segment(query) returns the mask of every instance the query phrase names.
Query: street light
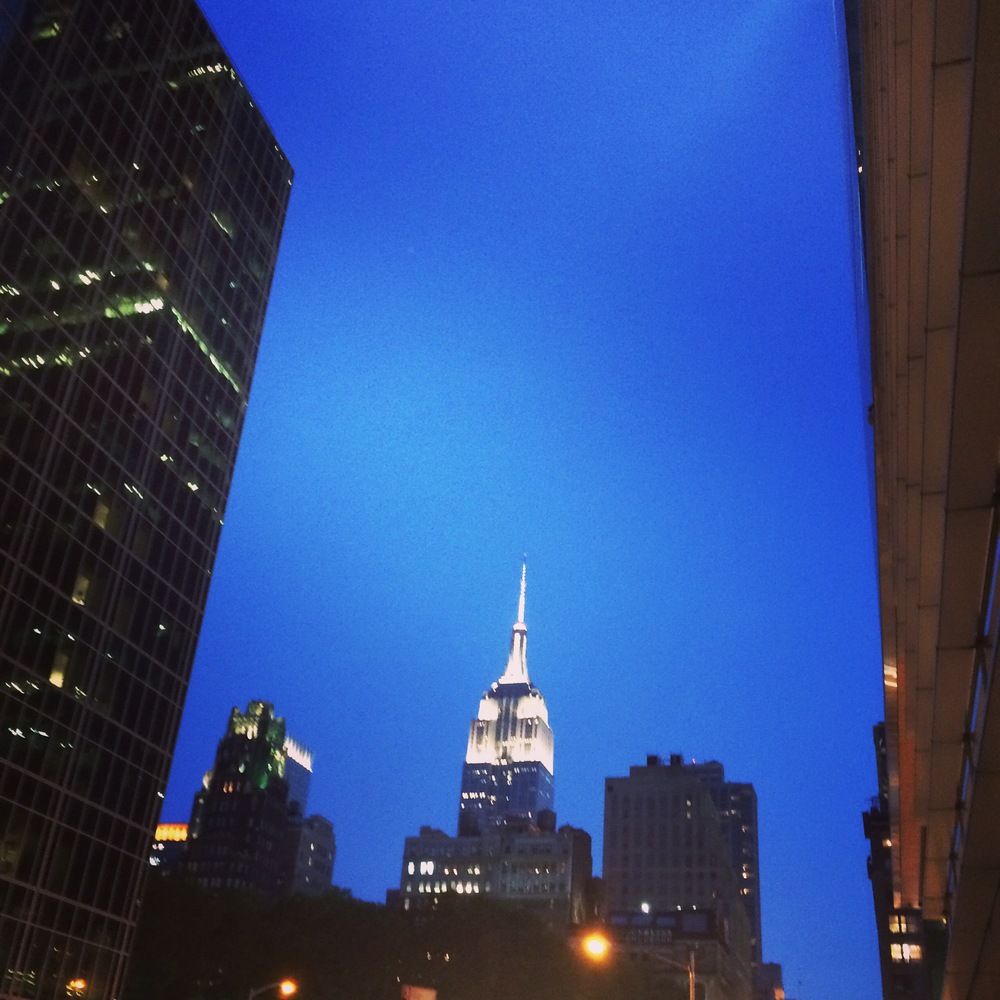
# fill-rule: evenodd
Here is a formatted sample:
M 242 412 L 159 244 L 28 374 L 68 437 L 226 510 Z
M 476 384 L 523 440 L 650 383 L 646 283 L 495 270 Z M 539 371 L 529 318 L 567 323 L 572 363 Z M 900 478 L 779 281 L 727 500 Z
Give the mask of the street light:
M 298 986 L 297 982 L 291 979 L 285 979 L 252 989 L 247 993 L 247 1000 L 252 1000 L 256 997 L 272 989 L 277 988 L 279 996 L 283 998 L 289 998 L 296 994 L 298 990 Z
M 695 951 L 691 948 L 688 953 L 688 961 L 686 965 L 655 953 L 647 953 L 653 960 L 673 967 L 679 970 L 687 972 L 688 978 L 688 992 L 689 1000 L 695 1000 Z
M 592 931 L 583 938 L 581 944 L 583 951 L 590 960 L 597 962 L 603 961 L 609 955 L 611 948 L 611 943 L 606 935 L 598 931 Z
M 601 962 L 610 956 L 612 949 L 612 943 L 608 937 L 600 931 L 592 931 L 581 939 L 581 948 L 585 956 L 590 960 L 596 962 Z M 691 948 L 688 953 L 688 960 L 686 964 L 678 962 L 658 953 L 644 950 L 638 953 L 658 963 L 669 966 L 687 973 L 688 981 L 688 1000 L 696 1000 L 695 991 L 695 951 Z

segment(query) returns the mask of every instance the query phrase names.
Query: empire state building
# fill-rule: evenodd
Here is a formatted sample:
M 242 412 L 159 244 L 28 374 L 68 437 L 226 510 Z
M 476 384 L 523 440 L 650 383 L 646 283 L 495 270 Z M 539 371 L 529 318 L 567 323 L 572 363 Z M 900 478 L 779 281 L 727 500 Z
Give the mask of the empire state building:
M 526 659 L 527 627 L 524 621 L 525 609 L 526 566 L 522 566 L 517 620 L 513 625 L 510 650 L 504 673 L 482 696 L 477 717 L 471 723 L 462 780 L 458 828 L 459 836 L 482 834 L 511 822 L 537 823 L 540 811 L 554 809 L 553 735 L 544 698 L 529 678 Z

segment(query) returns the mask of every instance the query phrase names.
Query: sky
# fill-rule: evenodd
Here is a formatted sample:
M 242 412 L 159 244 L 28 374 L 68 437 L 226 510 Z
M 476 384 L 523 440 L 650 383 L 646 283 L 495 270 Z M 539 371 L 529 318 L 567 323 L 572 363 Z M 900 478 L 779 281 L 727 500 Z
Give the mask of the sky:
M 600 872 L 604 781 L 655 753 L 723 762 L 729 780 L 752 782 L 758 792 L 764 960 L 783 963 L 786 991 L 797 1000 L 879 997 L 877 950 L 861 814 L 877 790 L 871 727 L 882 715 L 868 429 L 863 288 L 858 276 L 857 205 L 841 8 L 835 0 L 715 0 L 705 3 L 471 0 L 300 0 L 287 4 L 202 0 L 204 8 L 297 172 L 245 429 L 163 818 L 184 821 L 233 707 L 267 699 L 316 758 L 308 810 L 329 816 L 338 835 L 334 882 L 376 902 L 399 881 L 403 842 L 425 824 L 455 833 L 462 759 L 481 693 L 503 672 L 516 613 L 522 555 L 527 554 L 528 671 L 546 699 L 554 735 L 557 819 L 590 831 Z

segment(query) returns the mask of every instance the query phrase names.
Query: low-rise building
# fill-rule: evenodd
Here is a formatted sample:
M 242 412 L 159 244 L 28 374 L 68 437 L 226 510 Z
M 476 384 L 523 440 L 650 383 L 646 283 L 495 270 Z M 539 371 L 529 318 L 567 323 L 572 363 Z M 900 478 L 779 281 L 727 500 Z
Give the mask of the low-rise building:
M 541 826 L 527 823 L 498 827 L 482 836 L 452 836 L 431 827 L 422 827 L 419 836 L 406 838 L 398 897 L 404 910 L 432 908 L 445 896 L 477 896 L 503 900 L 528 910 L 554 928 L 561 928 L 586 921 L 588 911 L 587 892 L 592 873 L 591 835 L 570 825 L 555 829 L 555 815 L 547 810 L 540 816 Z

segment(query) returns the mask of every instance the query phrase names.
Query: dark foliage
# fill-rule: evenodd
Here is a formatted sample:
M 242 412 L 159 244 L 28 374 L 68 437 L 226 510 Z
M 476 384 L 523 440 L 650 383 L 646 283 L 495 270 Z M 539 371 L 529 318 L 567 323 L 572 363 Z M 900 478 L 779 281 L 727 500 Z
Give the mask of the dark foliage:
M 275 901 L 247 892 L 208 892 L 177 878 L 153 878 L 145 900 L 123 1000 L 244 1000 L 251 989 L 291 976 L 299 982 L 301 1000 L 398 1000 L 401 982 L 437 987 L 440 1000 L 635 1000 L 654 995 L 642 971 L 622 964 L 596 968 L 582 959 L 571 938 L 554 933 L 521 911 L 484 900 L 454 900 L 417 920 L 395 910 L 357 900 L 338 890 L 319 898 L 292 897 Z

